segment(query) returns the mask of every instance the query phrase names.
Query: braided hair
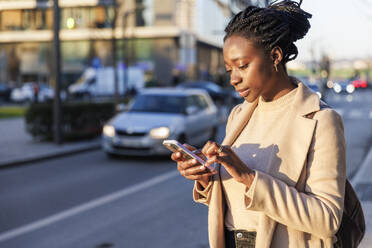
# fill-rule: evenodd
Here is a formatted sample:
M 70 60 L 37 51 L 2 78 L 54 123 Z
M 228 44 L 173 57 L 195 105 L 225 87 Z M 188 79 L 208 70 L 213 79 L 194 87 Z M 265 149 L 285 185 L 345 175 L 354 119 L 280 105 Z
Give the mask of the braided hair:
M 266 8 L 262 8 L 254 6 L 249 6 L 245 9 L 234 16 L 225 28 L 226 35 L 225 33 L 224 41 L 228 38 L 234 35 L 239 35 L 253 41 L 257 45 L 261 46 L 269 53 L 274 47 L 279 46 L 283 52 L 283 64 L 295 59 L 298 54 L 298 50 L 294 43 L 296 41 L 303 38 L 310 28 L 310 24 L 308 20 L 312 15 L 302 10 L 300 7 L 302 0 L 298 3 L 294 1 L 285 0 L 280 2 L 276 1 L 272 3 Z

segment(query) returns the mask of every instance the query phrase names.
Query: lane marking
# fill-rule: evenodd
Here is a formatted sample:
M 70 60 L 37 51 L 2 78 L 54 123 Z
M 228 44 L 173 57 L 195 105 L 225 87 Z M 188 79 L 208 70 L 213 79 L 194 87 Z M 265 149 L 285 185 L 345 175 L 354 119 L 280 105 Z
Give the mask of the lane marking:
M 68 218 L 90 210 L 103 205 L 117 200 L 124 197 L 153 186 L 157 184 L 161 183 L 179 175 L 178 171 L 172 171 L 158 176 L 151 179 L 134 185 L 112 193 L 102 197 L 89 201 L 85 203 L 72 208 L 39 220 L 25 225 L 5 232 L 0 234 L 0 243 L 5 241 L 16 237 L 36 230 L 63 220 Z
M 369 119 L 372 119 L 372 109 L 369 113 Z
M 349 113 L 349 118 L 352 119 L 362 119 L 363 115 L 363 112 L 358 109 L 352 109 Z

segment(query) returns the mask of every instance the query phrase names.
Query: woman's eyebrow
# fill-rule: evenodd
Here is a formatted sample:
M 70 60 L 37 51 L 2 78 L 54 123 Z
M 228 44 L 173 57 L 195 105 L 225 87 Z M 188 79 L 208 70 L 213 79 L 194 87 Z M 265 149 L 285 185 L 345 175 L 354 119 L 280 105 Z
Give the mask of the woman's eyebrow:
M 249 56 L 240 56 L 242 57 L 238 57 L 230 59 L 233 63 L 234 62 L 238 60 L 249 59 Z M 224 60 L 225 64 L 227 64 L 226 61 L 225 62 Z

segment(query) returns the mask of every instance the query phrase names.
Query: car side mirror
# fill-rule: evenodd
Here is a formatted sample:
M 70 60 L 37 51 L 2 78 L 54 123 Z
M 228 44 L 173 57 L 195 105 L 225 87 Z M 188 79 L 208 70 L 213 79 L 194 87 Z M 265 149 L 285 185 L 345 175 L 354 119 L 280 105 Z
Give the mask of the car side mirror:
M 186 111 L 187 115 L 191 115 L 196 113 L 197 111 L 198 113 L 198 108 L 195 106 L 188 106 L 186 109 Z

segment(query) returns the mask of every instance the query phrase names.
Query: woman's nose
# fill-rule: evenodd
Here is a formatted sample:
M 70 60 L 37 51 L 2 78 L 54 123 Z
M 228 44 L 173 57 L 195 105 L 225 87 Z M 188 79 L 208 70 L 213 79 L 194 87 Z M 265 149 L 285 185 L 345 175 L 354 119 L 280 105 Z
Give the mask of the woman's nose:
M 241 82 L 242 78 L 240 74 L 237 70 L 232 70 L 230 77 L 230 83 L 233 87 L 234 86 L 239 83 Z

